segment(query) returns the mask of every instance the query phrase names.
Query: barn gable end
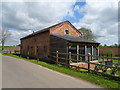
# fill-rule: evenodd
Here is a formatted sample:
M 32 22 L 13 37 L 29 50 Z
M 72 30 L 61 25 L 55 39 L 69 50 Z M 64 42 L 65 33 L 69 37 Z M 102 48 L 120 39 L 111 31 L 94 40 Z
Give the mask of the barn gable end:
M 68 21 L 66 21 L 50 29 L 50 33 L 53 34 L 57 34 L 66 35 L 66 31 L 67 29 L 69 34 L 68 35 L 72 36 L 81 37 L 81 33 Z

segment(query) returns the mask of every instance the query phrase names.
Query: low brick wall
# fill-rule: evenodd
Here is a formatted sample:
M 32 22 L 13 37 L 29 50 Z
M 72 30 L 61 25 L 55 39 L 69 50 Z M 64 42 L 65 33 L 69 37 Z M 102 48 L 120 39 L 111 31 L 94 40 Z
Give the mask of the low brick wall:
M 108 47 L 99 47 L 99 50 L 100 54 L 103 54 L 109 50 L 112 50 L 115 54 L 115 56 L 120 56 L 120 48 Z
M 7 51 L 20 51 L 20 46 L 10 46 L 6 47 L 5 45 L 4 50 Z
M 20 46 L 5 46 L 3 51 L 0 52 L 4 53 L 17 54 L 20 54 Z M 1 45 L 0 48 L 2 48 Z

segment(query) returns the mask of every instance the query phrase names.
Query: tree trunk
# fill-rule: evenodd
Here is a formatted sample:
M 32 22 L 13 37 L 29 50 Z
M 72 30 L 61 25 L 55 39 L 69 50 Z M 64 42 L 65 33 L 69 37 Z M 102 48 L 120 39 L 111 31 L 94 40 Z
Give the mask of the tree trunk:
M 2 41 L 2 52 L 4 49 L 4 41 Z

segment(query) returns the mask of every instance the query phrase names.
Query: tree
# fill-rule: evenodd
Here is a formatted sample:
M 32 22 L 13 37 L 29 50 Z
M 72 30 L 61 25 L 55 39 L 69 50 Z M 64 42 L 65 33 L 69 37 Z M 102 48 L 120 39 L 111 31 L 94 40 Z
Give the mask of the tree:
M 108 50 L 103 54 L 109 55 L 107 56 L 111 56 L 111 54 L 113 58 L 115 56 L 115 52 L 114 51 L 109 49 L 110 50 Z
M 120 47 L 120 44 L 112 44 L 114 45 L 110 45 L 109 47 L 113 47 L 118 48 Z
M 103 47 L 101 43 L 99 46 L 102 47 Z
M 7 39 L 10 37 L 11 33 L 7 30 L 2 28 L 1 30 L 0 28 L 1 33 L 0 31 L 0 44 L 2 44 L 2 51 L 4 49 L 4 45 Z
M 82 28 L 78 29 L 78 31 L 82 33 L 82 38 L 88 39 L 94 41 L 95 41 L 95 37 L 90 29 Z
M 118 48 L 120 48 L 120 44 L 119 43 Z
M 118 44 L 114 44 L 113 47 L 118 47 Z
M 104 44 L 104 47 L 107 47 L 107 44 Z

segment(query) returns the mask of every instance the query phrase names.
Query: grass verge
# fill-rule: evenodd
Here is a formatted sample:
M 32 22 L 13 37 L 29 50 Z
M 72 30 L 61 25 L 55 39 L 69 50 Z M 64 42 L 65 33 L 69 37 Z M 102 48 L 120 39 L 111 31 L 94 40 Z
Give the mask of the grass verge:
M 34 63 L 48 68 L 56 71 L 61 72 L 65 74 L 66 74 L 79 78 L 89 81 L 93 83 L 102 86 L 100 87 L 109 88 L 115 88 L 120 90 L 120 81 L 111 80 L 111 78 L 109 81 L 109 77 L 100 76 L 92 73 L 84 73 L 80 72 L 82 73 L 69 69 L 70 68 L 61 67 L 61 65 L 51 64 L 44 62 L 40 61 L 36 62 L 38 61 L 33 59 L 27 59 L 22 57 L 16 56 L 18 55 L 6 54 L 2 54 L 5 55 L 10 56 L 21 59 Z

